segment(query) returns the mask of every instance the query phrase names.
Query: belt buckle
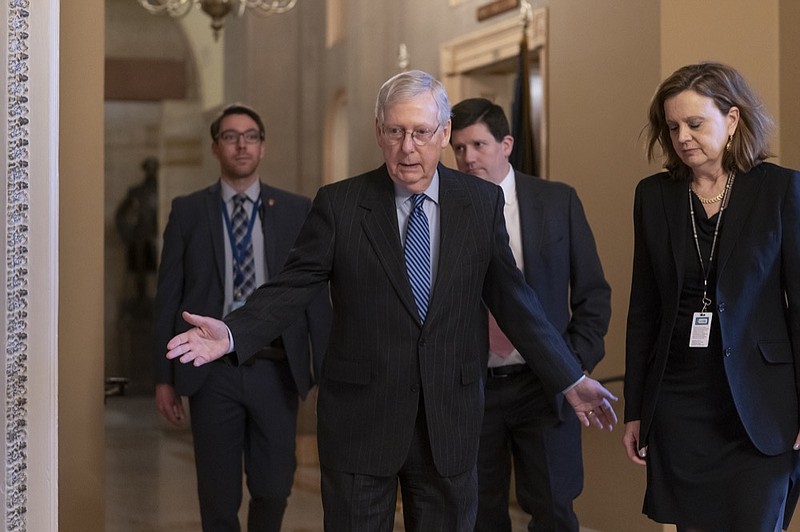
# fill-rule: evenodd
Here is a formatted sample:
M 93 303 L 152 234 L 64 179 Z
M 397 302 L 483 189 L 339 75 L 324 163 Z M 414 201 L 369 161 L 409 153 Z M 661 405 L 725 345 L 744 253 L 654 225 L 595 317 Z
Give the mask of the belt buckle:
M 509 375 L 505 373 L 501 373 L 498 371 L 496 374 L 495 370 L 500 370 L 503 367 L 501 366 L 497 367 L 490 367 L 488 368 L 489 374 L 492 378 L 507 378 L 510 376 Z

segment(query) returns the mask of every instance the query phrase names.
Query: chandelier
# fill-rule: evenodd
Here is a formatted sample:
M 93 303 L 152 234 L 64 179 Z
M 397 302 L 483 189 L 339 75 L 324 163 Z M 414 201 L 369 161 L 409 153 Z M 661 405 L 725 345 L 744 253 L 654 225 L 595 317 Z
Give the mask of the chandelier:
M 220 30 L 224 27 L 224 18 L 237 6 L 238 16 L 242 16 L 247 8 L 259 15 L 265 16 L 284 13 L 293 8 L 297 0 L 138 0 L 141 6 L 152 14 L 160 14 L 165 12 L 176 19 L 187 15 L 191 8 L 198 5 L 212 19 L 211 26 L 214 32 L 214 39 L 218 40 Z

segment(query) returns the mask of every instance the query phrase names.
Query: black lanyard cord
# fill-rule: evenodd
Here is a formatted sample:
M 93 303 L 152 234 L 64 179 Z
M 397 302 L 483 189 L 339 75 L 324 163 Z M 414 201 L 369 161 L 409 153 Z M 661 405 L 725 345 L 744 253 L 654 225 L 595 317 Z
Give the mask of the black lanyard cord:
M 704 280 L 703 295 L 702 300 L 703 306 L 701 312 L 705 312 L 707 307 L 711 304 L 711 300 L 707 296 L 708 279 L 711 271 L 719 232 L 724 211 L 728 206 L 730 191 L 732 188 L 736 173 L 732 171 L 727 178 L 724 193 L 714 231 L 708 263 L 708 268 L 705 266 L 700 248 L 692 196 L 691 181 L 689 187 L 689 197 L 690 219 L 692 224 L 693 234 L 696 249 L 701 268 L 703 272 Z

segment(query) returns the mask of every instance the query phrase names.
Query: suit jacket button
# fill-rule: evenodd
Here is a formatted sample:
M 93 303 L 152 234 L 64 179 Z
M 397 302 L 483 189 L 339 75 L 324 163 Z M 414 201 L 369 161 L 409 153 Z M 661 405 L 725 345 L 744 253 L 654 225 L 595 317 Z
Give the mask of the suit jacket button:
M 732 349 L 729 347 L 724 350 L 724 355 L 725 357 L 729 357 L 732 353 Z
M 415 384 L 413 385 L 410 386 L 411 391 L 415 393 L 419 391 L 419 385 Z

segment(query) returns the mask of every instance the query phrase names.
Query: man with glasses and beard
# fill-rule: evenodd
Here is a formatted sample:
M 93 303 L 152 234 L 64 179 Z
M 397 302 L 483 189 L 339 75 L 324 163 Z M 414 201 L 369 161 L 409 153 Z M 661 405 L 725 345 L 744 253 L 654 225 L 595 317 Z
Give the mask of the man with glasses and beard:
M 249 532 L 279 532 L 296 465 L 295 446 L 299 396 L 304 398 L 314 383 L 312 373 L 318 375 L 330 325 L 330 308 L 327 290 L 322 289 L 276 331 L 275 336 L 252 352 L 246 363 L 237 364 L 234 353 L 202 368 L 171 362 L 164 357 L 164 347 L 171 337 L 190 328 L 180 315 L 188 309 L 220 318 L 242 305 L 252 291 L 280 271 L 311 206 L 308 199 L 262 183 L 257 168 L 265 153 L 265 128 L 259 115 L 247 106 L 236 104 L 226 107 L 211 125 L 212 151 L 220 166 L 220 179 L 211 186 L 174 200 L 164 236 L 156 299 L 155 348 L 156 407 L 169 422 L 180 426 L 185 417 L 181 396 L 188 396 L 191 418 L 202 525 L 204 531 L 239 531 L 238 513 L 242 497 L 242 473 L 243 463 L 250 498 L 247 519 Z

